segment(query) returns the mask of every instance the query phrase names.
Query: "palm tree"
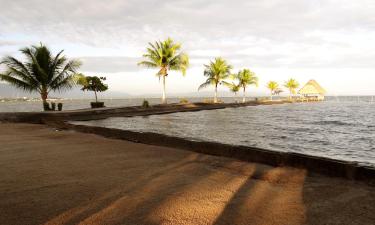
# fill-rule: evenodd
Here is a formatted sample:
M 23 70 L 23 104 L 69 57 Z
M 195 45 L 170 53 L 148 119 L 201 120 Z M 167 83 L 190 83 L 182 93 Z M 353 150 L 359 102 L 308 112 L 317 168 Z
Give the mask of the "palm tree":
M 228 64 L 225 60 L 220 57 L 216 58 L 215 59 L 215 60 L 210 62 L 210 64 L 203 66 L 205 67 L 204 74 L 207 78 L 207 79 L 204 83 L 199 86 L 198 90 L 199 90 L 206 87 L 212 84 L 215 88 L 214 104 L 218 102 L 217 97 L 217 91 L 218 85 L 224 84 L 226 85 L 230 85 L 229 83 L 224 80 L 230 76 L 230 72 L 232 68 L 232 66 Z
M 284 91 L 280 88 L 277 88 L 274 92 L 275 95 L 279 95 Z
M 63 51 L 61 51 L 55 56 L 53 56 L 48 48 L 41 43 L 40 46 L 33 46 L 20 49 L 20 52 L 26 57 L 26 61 L 22 62 L 14 57 L 8 56 L 4 58 L 0 63 L 6 65 L 6 72 L 0 75 L 0 79 L 12 85 L 25 91 L 34 92 L 38 92 L 41 96 L 43 102 L 44 110 L 49 109 L 44 106 L 49 103 L 47 103 L 48 94 L 52 91 L 60 91 L 72 88 L 75 83 L 74 77 L 81 64 L 78 60 L 69 60 L 64 56 L 62 55 Z
M 279 84 L 278 83 L 274 81 L 271 81 L 267 83 L 267 88 L 270 89 L 271 93 L 271 100 L 272 102 L 272 98 L 275 93 L 279 88 Z
M 165 104 L 166 102 L 166 79 L 169 70 L 181 71 L 184 76 L 189 65 L 189 59 L 188 55 L 181 51 L 181 44 L 175 43 L 172 39 L 168 38 L 167 40 L 163 41 L 155 42 L 154 44 L 150 43 L 147 49 L 147 53 L 142 56 L 147 60 L 138 63 L 138 65 L 143 66 L 150 68 L 159 68 L 157 75 L 158 77 L 163 79 L 163 84 L 162 103 Z
M 252 85 L 258 86 L 258 78 L 255 73 L 248 69 L 242 69 L 244 70 L 240 70 L 237 74 L 234 75 L 234 79 L 238 80 L 239 85 L 243 90 L 243 98 L 242 102 L 245 103 L 246 99 L 246 90 L 247 86 Z
M 291 99 L 293 94 L 295 94 L 296 93 L 295 88 L 296 90 L 299 86 L 299 84 L 295 79 L 291 78 L 292 79 L 287 80 L 284 85 L 289 91 L 290 94 L 289 99 Z
M 234 93 L 235 97 L 235 101 L 237 102 L 237 94 L 240 89 L 240 86 L 232 82 L 232 83 L 228 85 L 229 90 Z

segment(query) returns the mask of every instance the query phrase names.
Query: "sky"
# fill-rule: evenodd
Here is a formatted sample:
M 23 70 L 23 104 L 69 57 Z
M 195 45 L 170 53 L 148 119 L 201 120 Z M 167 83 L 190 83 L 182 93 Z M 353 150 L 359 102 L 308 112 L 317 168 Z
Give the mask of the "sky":
M 169 37 L 182 44 L 182 48 L 190 57 L 190 67 L 185 77 L 173 71 L 167 78 L 167 94 L 172 95 L 197 92 L 198 85 L 205 81 L 203 65 L 208 63 L 216 57 L 223 57 L 234 66 L 233 73 L 244 68 L 248 68 L 255 72 L 259 78 L 259 87 L 249 87 L 249 95 L 265 95 L 269 92 L 265 86 L 268 81 L 273 80 L 283 84 L 288 78 L 295 78 L 302 85 L 311 79 L 317 80 L 327 91 L 329 95 L 375 95 L 375 15 L 375 1 L 371 0 L 206 0 L 166 0 L 162 1 L 148 0 L 61 0 L 57 1 L 45 0 L 0 0 L 0 58 L 9 55 L 21 57 L 18 51 L 21 47 L 43 43 L 51 48 L 55 54 L 62 49 L 67 57 L 80 59 L 83 63 L 80 71 L 87 75 L 95 75 L 106 76 L 111 90 L 135 95 L 160 94 L 162 89 L 161 84 L 155 74 L 157 70 L 141 68 L 137 65 L 149 42 L 163 40 Z M 214 90 L 209 87 L 206 91 Z M 220 90 L 225 91 L 223 86 Z

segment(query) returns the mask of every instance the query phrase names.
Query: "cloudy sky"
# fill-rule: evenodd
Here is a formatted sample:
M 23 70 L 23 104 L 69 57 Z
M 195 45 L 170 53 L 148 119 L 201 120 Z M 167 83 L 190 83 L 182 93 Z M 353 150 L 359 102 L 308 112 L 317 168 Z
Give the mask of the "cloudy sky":
M 271 79 L 282 83 L 289 78 L 294 77 L 302 84 L 312 78 L 317 80 L 332 95 L 350 94 L 355 95 L 375 95 L 375 1 L 371 0 L 204 0 L 166 0 L 162 1 L 146 0 L 61 0 L 57 1 L 43 0 L 0 0 L 0 56 L 11 55 L 19 56 L 17 50 L 21 47 L 42 42 L 52 48 L 55 53 L 64 48 L 67 57 L 81 58 L 83 64 L 82 71 L 88 75 L 98 75 L 107 76 L 107 80 L 112 90 L 133 94 L 152 94 L 161 92 L 161 85 L 154 75 L 156 71 L 139 68 L 136 64 L 150 41 L 162 40 L 169 37 L 182 44 L 184 51 L 188 53 L 191 59 L 191 66 L 185 78 L 174 72 L 167 79 L 167 89 L 170 94 L 196 92 L 199 85 L 205 80 L 203 76 L 203 65 L 219 55 L 225 58 L 235 67 L 234 72 L 243 68 L 250 68 L 259 76 L 260 82 L 259 87 L 249 91 L 253 94 L 268 94 L 265 84 Z

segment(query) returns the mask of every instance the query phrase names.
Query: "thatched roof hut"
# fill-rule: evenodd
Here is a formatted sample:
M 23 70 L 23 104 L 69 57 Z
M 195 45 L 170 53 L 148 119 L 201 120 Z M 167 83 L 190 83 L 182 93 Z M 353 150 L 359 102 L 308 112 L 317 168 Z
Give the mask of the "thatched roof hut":
M 326 92 L 315 80 L 309 80 L 298 92 L 298 94 L 302 95 L 305 98 L 309 100 L 324 100 L 324 96 Z

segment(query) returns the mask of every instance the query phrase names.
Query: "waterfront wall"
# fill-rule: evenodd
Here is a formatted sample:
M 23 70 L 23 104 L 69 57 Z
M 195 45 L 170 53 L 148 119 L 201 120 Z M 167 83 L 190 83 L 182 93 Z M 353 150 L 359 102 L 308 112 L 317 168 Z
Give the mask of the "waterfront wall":
M 288 166 L 307 169 L 310 172 L 314 172 L 330 176 L 342 177 L 350 179 L 361 180 L 373 183 L 375 182 L 375 168 L 363 166 L 353 162 L 349 162 L 321 157 L 307 155 L 296 153 L 273 151 L 254 147 L 230 145 L 213 142 L 197 141 L 155 133 L 145 132 L 138 132 L 108 128 L 69 124 L 63 123 L 58 126 L 63 129 L 71 129 L 81 132 L 97 134 L 106 137 L 126 140 L 139 143 L 177 148 L 206 154 L 233 158 L 244 161 L 261 163 L 273 166 Z
M 66 111 L 30 112 L 18 112 L 0 113 L 0 121 L 7 122 L 41 123 L 45 123 L 45 121 L 56 120 L 70 121 L 75 120 L 92 120 L 103 119 L 116 116 L 120 117 L 141 116 L 170 113 L 206 110 L 241 107 L 271 104 L 282 104 L 286 102 L 281 101 L 264 103 L 252 101 L 251 102 L 241 103 L 223 103 L 219 104 L 201 103 L 178 104 L 156 105 L 147 108 L 139 106 L 106 108 L 94 109 L 87 109 Z

